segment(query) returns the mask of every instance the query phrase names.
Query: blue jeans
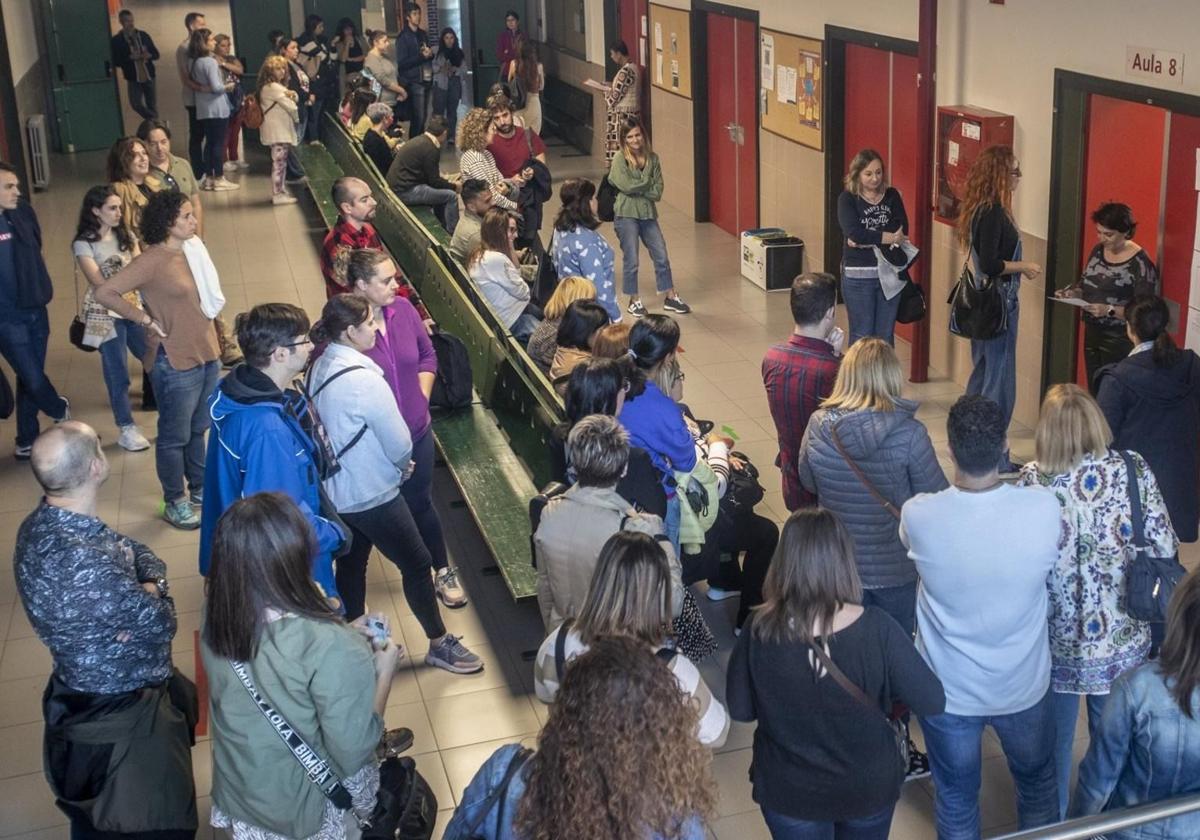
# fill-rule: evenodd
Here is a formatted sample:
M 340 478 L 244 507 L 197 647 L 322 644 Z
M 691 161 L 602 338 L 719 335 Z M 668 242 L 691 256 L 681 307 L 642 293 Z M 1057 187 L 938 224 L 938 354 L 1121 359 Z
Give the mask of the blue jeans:
M 915 631 L 915 610 L 917 582 L 900 585 L 901 586 L 867 589 L 862 589 L 862 606 L 877 606 L 892 617 L 903 629 L 911 637 Z
M 13 369 L 16 376 L 15 407 L 17 429 L 16 446 L 31 446 L 40 431 L 37 415 L 39 411 L 54 419 L 61 419 L 67 409 L 67 401 L 61 397 L 45 374 L 45 363 L 49 333 L 49 323 L 46 307 L 33 309 L 17 309 L 8 311 L 0 319 L 0 353 Z
M 448 566 L 445 541 L 439 516 L 432 500 L 432 486 L 434 458 L 434 436 L 431 428 L 413 442 L 412 459 L 415 465 L 413 474 L 401 486 L 400 490 L 422 539 L 430 554 L 434 569 L 442 569 Z
M 895 806 L 893 804 L 877 814 L 867 817 L 834 822 L 811 821 L 790 817 L 771 810 L 763 806 L 761 810 L 773 840 L 887 840 Z
M 1079 709 L 1079 700 L 1081 695 L 1054 692 L 1053 699 L 1056 733 L 1055 759 L 1058 784 L 1060 818 L 1065 820 L 1070 796 L 1070 778 L 1073 761 L 1073 747 L 1075 739 L 1075 730 Z M 1088 726 L 1089 738 L 1094 738 L 1100 722 L 1108 695 L 1085 694 L 1087 702 Z
M 435 85 L 432 91 L 432 113 L 445 116 L 448 124 L 448 137 L 450 144 L 455 142 L 458 115 L 458 109 L 462 96 L 462 79 L 458 76 L 453 76 L 448 79 L 447 88 L 443 90 Z
M 623 291 L 627 296 L 638 297 L 639 241 L 645 244 L 655 268 L 656 290 L 661 294 L 673 289 L 673 280 L 664 237 L 657 219 L 636 219 L 618 216 L 613 223 L 622 251 Z
M 445 230 L 452 234 L 458 222 L 459 217 L 458 200 L 458 193 L 452 189 L 439 189 L 423 184 L 418 184 L 396 195 L 404 204 L 412 206 L 431 206 Z
M 183 484 L 186 477 L 188 489 L 194 493 L 202 490 L 205 473 L 205 434 L 210 424 L 208 402 L 216 385 L 220 365 L 218 361 L 207 362 L 186 370 L 172 369 L 161 344 L 150 375 L 159 408 L 155 453 L 157 474 L 167 503 L 174 503 L 187 495 Z
M 890 300 L 885 298 L 878 278 L 867 278 L 847 277 L 843 274 L 841 284 L 842 296 L 846 306 L 849 325 L 849 341 L 847 347 L 862 338 L 870 336 L 878 337 L 894 346 L 895 324 L 900 302 L 899 293 Z
M 409 137 L 418 137 L 424 130 L 426 105 L 429 85 L 419 80 L 401 83 L 408 93 L 408 103 L 411 114 Z
M 115 337 L 103 343 L 99 349 L 104 379 L 115 421 L 118 427 L 134 424 L 129 393 L 130 380 L 128 370 L 127 352 L 133 355 L 140 363 L 146 353 L 146 341 L 145 328 L 139 324 L 125 319 L 114 318 Z
M 321 96 L 317 96 L 315 100 L 307 109 L 307 118 L 305 122 L 305 130 L 303 134 L 298 133 L 297 137 L 300 142 L 310 142 L 319 141 L 320 119 L 325 106 L 325 97 Z
M 1004 334 L 989 340 L 970 340 L 973 369 L 965 390 L 967 395 L 984 395 L 1000 405 L 1006 430 L 1010 423 L 1015 405 L 1015 363 L 1019 310 L 1019 281 L 1009 279 L 1005 288 L 1009 314 L 1008 328 Z
M 680 495 L 676 494 L 667 498 L 666 513 L 664 520 L 664 527 L 666 534 L 673 546 L 677 557 L 680 556 L 681 507 L 682 501 Z
M 1016 788 L 1019 826 L 1022 831 L 1058 821 L 1058 801 L 1054 756 L 1055 726 L 1052 693 L 1048 692 L 1030 708 L 1012 714 L 989 716 L 967 716 L 948 713 L 920 718 L 936 791 L 935 809 L 938 840 L 978 840 L 980 836 L 979 790 L 981 781 L 981 739 L 985 725 L 990 725 L 998 736 Z
M 131 108 L 144 119 L 157 119 L 156 81 L 152 78 L 144 82 L 139 82 L 134 79 L 126 79 L 128 97 Z
M 204 148 L 202 154 L 202 170 L 201 175 L 206 175 L 216 178 L 223 177 L 224 152 L 228 130 L 229 118 L 206 118 L 197 120 L 203 133 Z

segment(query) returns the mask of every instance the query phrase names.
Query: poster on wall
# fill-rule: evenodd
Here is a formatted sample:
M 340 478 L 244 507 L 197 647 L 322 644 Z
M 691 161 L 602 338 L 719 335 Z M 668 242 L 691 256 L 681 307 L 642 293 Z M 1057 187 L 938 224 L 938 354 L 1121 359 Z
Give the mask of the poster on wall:
M 763 34 L 761 38 L 761 66 L 760 77 L 762 81 L 763 88 L 768 91 L 773 89 L 775 72 L 774 53 L 774 37 L 768 34 Z
M 823 150 L 823 108 L 824 92 L 822 40 L 763 29 L 760 33 L 761 126 L 765 130 L 818 151 Z
M 821 128 L 822 100 L 822 57 L 819 43 L 816 50 L 801 48 L 799 52 L 799 94 L 798 103 L 800 124 L 819 132 Z

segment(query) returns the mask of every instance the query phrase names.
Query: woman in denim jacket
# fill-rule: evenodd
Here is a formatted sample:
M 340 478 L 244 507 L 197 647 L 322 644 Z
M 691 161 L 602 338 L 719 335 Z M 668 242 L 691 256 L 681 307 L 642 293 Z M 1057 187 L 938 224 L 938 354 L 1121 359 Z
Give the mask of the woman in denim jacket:
M 1200 635 L 1200 577 L 1192 573 L 1180 583 L 1169 607 L 1166 636 L 1160 659 L 1124 673 L 1113 686 L 1099 728 L 1080 767 L 1078 784 L 1069 815 L 1084 816 L 1200 792 L 1200 649 L 1193 641 Z M 1166 838 L 1194 838 L 1200 836 L 1200 812 L 1192 812 L 1105 835 L 1110 840 L 1162 840 Z

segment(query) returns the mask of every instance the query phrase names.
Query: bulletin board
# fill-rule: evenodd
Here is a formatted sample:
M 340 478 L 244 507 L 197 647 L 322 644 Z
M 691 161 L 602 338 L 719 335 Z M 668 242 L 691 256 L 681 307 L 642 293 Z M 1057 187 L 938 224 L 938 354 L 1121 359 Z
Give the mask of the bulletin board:
M 690 11 L 685 9 L 675 9 L 651 3 L 649 7 L 649 33 L 650 43 L 648 72 L 653 86 L 688 99 L 692 97 Z
M 761 124 L 763 129 L 819 151 L 823 151 L 823 109 L 824 87 L 823 40 L 793 35 L 763 28 L 760 32 Z

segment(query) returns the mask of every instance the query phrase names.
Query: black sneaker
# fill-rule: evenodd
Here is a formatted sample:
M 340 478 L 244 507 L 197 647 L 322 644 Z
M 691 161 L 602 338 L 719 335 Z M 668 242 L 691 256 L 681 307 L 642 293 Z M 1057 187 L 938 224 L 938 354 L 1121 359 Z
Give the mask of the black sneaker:
M 915 743 L 910 738 L 909 743 L 909 754 L 908 767 L 905 778 L 906 782 L 928 777 L 931 775 L 928 757 L 916 747 Z
M 635 317 L 640 318 L 648 314 L 644 305 L 639 298 L 630 302 L 627 307 L 627 312 Z
M 690 314 L 692 310 L 690 306 L 683 301 L 679 296 L 665 298 L 663 305 L 663 309 L 670 312 L 678 314 Z

